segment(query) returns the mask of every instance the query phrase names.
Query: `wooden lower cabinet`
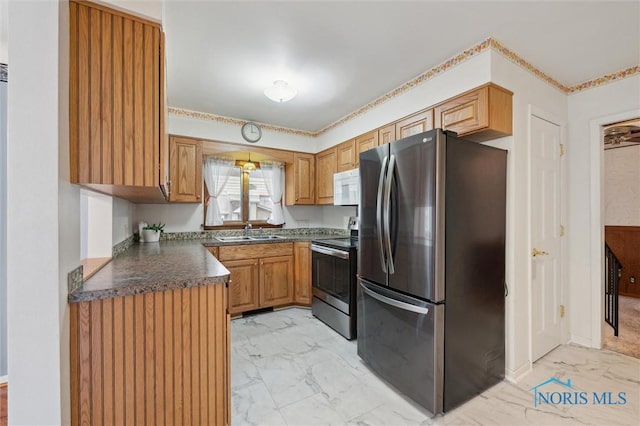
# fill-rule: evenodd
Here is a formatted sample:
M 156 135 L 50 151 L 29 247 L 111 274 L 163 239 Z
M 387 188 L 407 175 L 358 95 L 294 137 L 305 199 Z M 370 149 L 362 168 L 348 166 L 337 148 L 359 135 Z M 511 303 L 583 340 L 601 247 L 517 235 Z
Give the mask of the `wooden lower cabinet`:
M 235 245 L 224 245 L 219 248 L 219 259 L 231 273 L 229 288 L 230 314 L 236 314 L 261 308 L 286 305 L 294 302 L 294 244 L 290 242 L 282 243 Z
M 292 303 L 294 299 L 293 294 L 293 256 L 280 256 L 260 259 L 260 307 L 268 307 L 288 304 Z
M 230 271 L 229 296 L 229 310 L 230 314 L 234 314 L 256 309 L 260 308 L 259 287 L 259 259 L 247 259 L 245 260 L 225 261 L 224 266 Z
M 296 242 L 294 245 L 294 299 L 295 303 L 306 305 L 311 305 L 312 289 L 311 281 L 312 277 L 312 269 L 310 243 L 308 242 Z
M 227 310 L 227 289 L 225 285 L 210 285 L 76 303 L 70 304 L 70 352 L 71 424 L 112 425 L 134 424 L 139 425 L 230 425 L 229 314 Z

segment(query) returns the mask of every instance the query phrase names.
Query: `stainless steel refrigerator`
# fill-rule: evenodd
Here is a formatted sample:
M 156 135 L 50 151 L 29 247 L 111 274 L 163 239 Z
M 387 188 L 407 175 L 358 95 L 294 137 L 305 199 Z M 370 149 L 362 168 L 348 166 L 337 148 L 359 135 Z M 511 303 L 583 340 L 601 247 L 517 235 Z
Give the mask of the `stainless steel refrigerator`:
M 458 138 L 452 133 L 436 129 L 360 153 L 361 200 L 360 207 L 360 245 L 358 253 L 358 293 L 357 316 L 358 354 L 375 373 L 435 415 L 465 402 L 503 379 L 505 355 L 504 337 L 505 273 L 506 151 Z

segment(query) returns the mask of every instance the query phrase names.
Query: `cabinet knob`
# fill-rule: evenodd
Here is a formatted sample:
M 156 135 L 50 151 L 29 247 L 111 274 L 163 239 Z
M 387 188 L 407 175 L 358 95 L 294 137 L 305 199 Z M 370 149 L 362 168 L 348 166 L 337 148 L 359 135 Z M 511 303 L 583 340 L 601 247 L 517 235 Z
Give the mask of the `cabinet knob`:
M 200 199 L 201 196 L 200 195 L 196 195 L 196 199 Z
M 258 263 L 254 263 L 254 266 L 258 266 Z
M 228 282 L 230 284 L 233 282 L 230 278 Z

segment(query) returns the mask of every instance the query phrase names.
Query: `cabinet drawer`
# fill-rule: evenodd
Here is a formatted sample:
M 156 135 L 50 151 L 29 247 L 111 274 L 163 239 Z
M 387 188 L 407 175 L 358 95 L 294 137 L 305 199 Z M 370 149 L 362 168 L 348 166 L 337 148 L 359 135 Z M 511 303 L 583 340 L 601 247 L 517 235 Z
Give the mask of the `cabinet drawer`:
M 230 260 L 246 259 L 277 256 L 284 256 L 293 255 L 293 243 L 290 242 L 286 243 L 253 244 L 242 245 L 226 246 L 219 246 L 219 255 L 218 259 L 221 261 Z

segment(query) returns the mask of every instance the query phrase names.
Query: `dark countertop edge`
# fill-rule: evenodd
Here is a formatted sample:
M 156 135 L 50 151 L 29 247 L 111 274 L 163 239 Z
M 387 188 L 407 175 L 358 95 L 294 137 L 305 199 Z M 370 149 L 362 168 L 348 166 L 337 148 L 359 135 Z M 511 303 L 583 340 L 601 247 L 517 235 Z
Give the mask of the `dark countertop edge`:
M 68 303 L 75 303 L 141 294 L 145 294 L 169 290 L 219 284 L 229 282 L 230 273 L 211 277 L 186 278 L 171 281 L 133 284 L 121 287 L 96 290 L 84 290 L 84 283 L 76 290 L 68 294 Z M 281 243 L 310 242 L 314 240 L 343 238 L 349 235 L 323 233 L 321 234 L 303 234 L 283 235 L 283 238 L 268 240 L 233 241 L 225 242 L 216 240 L 212 238 L 198 238 L 161 240 L 160 245 L 164 242 L 190 241 L 196 244 L 201 244 L 204 248 L 211 247 L 264 244 Z M 138 242 L 127 247 L 125 251 L 132 249 Z
M 265 244 L 278 243 L 308 242 L 310 242 L 317 240 L 343 238 L 347 238 L 348 235 L 323 235 L 295 236 L 287 236 L 283 238 L 264 240 L 252 240 L 230 241 L 221 241 L 213 239 L 193 240 L 201 242 L 206 247 L 216 247 L 225 246 Z
M 89 291 L 77 291 L 68 295 L 68 303 L 76 303 L 107 299 L 111 298 L 152 293 L 178 289 L 183 289 L 208 285 L 212 285 L 227 284 L 230 276 L 230 273 L 218 276 L 179 280 L 175 281 L 159 282 L 153 284 L 145 283 L 131 285 L 126 287 Z

